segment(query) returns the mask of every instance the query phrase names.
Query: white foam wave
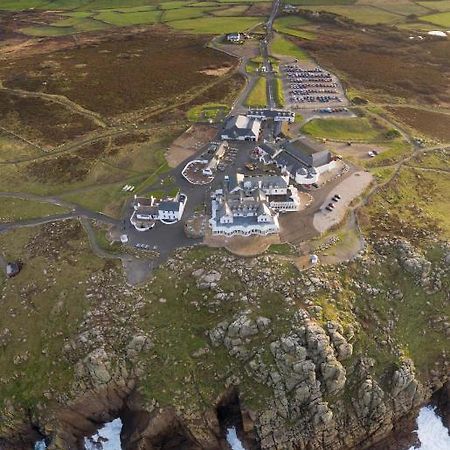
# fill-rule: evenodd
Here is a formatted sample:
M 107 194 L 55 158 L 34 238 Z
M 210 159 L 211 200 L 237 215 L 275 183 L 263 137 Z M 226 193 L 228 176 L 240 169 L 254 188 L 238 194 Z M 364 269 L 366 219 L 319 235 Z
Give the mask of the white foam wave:
M 85 438 L 85 450 L 122 450 L 120 439 L 120 433 L 122 429 L 122 422 L 120 418 L 119 418 L 107 423 L 92 436 L 89 438 Z
M 428 406 L 421 409 L 417 421 L 417 433 L 421 444 L 419 448 L 421 450 L 450 450 L 450 438 L 449 431 L 444 426 L 440 418 L 432 407 Z M 408 450 L 414 450 L 416 447 L 412 447 Z
M 235 427 L 234 427 L 227 429 L 226 438 L 226 439 L 232 450 L 246 450 L 239 439 L 237 435 L 237 433 Z

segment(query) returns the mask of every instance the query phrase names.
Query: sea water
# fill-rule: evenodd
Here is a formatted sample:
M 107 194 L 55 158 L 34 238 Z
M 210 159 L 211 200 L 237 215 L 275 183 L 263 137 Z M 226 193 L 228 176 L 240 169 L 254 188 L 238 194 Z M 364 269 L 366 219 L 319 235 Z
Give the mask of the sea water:
M 122 450 L 120 439 L 120 435 L 122 428 L 122 422 L 120 418 L 119 418 L 107 423 L 92 436 L 89 438 L 85 438 L 85 450 Z
M 237 435 L 236 429 L 237 428 L 233 427 L 228 429 L 227 428 L 226 439 L 232 450 L 246 450 L 239 439 Z
M 417 433 L 421 444 L 417 449 L 424 450 L 450 450 L 450 439 L 449 432 L 445 427 L 432 406 L 422 407 L 419 413 L 417 420 Z M 122 423 L 120 419 L 116 419 L 107 423 L 90 438 L 85 440 L 85 450 L 122 450 L 120 439 L 120 434 L 122 427 Z M 232 450 L 246 450 L 239 439 L 235 427 L 227 429 L 226 439 Z M 46 450 L 45 440 L 42 440 L 35 443 L 34 450 Z M 409 450 L 416 450 L 412 446 Z
M 450 450 L 450 437 L 449 432 L 443 424 L 441 418 L 436 413 L 434 408 L 430 406 L 421 408 L 417 420 L 417 433 L 421 444 L 417 449 L 424 450 Z M 412 447 L 408 450 L 414 450 L 416 447 Z

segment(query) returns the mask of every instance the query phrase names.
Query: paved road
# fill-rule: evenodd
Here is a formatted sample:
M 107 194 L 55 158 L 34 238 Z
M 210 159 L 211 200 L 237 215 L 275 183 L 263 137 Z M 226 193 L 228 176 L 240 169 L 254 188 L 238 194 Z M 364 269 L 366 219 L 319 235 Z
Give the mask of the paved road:
M 273 37 L 273 23 L 277 15 L 280 4 L 280 0 L 275 0 L 273 3 L 271 13 L 267 22 L 266 23 L 266 36 L 261 45 L 261 54 L 263 58 L 263 65 L 265 66 L 265 70 L 267 81 L 266 87 L 267 91 L 267 99 L 269 108 L 274 108 L 277 106 L 276 104 L 274 92 L 275 83 L 275 79 L 269 57 L 269 46 L 271 41 Z
M 57 197 L 51 196 L 40 196 L 28 193 L 14 192 L 0 192 L 0 198 L 18 198 L 24 200 L 37 201 L 57 205 L 71 210 L 69 212 L 38 218 L 5 223 L 0 224 L 0 232 L 9 231 L 18 228 L 30 226 L 36 226 L 57 221 L 62 221 L 75 218 L 85 218 L 98 221 L 110 225 L 118 226 L 120 221 L 102 213 L 93 211 L 78 205 L 67 202 Z

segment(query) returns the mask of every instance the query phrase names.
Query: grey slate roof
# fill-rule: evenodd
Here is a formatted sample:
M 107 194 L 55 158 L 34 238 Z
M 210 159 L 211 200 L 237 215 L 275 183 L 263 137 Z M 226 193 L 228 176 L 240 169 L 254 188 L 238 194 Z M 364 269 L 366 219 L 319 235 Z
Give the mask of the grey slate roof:
M 284 144 L 284 150 L 283 154 L 289 154 L 290 156 L 308 167 L 319 167 L 328 164 L 331 160 L 331 153 L 318 144 L 307 138 L 302 137 L 302 138 Z
M 234 116 L 228 119 L 225 124 L 224 131 L 227 135 L 233 137 L 244 136 L 249 136 L 257 138 L 259 133 L 260 126 L 260 122 L 256 119 L 251 119 L 247 117 L 242 115 L 237 115 L 239 116 Z
M 164 211 L 171 211 L 175 212 L 179 210 L 179 202 L 167 200 L 168 201 L 163 201 L 158 205 L 158 209 Z

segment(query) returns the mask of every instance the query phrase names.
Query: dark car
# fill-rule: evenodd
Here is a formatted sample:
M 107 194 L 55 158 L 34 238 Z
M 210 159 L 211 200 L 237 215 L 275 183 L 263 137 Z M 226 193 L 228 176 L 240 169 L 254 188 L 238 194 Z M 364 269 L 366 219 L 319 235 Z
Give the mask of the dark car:
M 319 188 L 319 185 L 316 183 L 312 183 L 312 186 L 317 189 Z

